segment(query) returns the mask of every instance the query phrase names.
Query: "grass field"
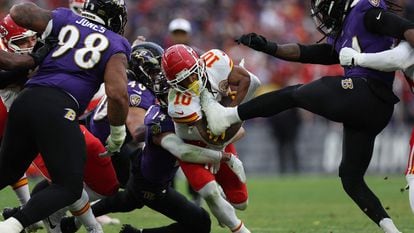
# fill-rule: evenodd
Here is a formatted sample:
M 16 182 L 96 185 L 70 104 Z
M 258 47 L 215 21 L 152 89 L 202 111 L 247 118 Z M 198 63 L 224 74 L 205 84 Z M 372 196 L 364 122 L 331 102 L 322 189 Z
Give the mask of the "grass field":
M 379 233 L 383 232 L 362 213 L 342 189 L 339 178 L 329 174 L 328 176 L 269 177 L 250 177 L 248 183 L 250 200 L 248 209 L 243 212 L 238 212 L 239 217 L 243 220 L 253 233 Z M 404 176 L 393 176 L 389 177 L 379 176 L 368 176 L 367 181 L 370 186 L 379 197 L 393 219 L 402 232 L 407 233 L 414 232 L 414 216 L 411 212 L 408 201 L 408 192 L 401 193 L 400 189 L 406 185 Z M 114 214 L 110 215 L 120 219 L 122 223 L 128 223 L 138 227 L 154 227 L 169 223 L 172 221 L 149 209 L 145 208 L 126 214 Z M 0 192 L 0 207 L 17 205 L 16 199 L 10 188 Z M 212 215 L 212 233 L 223 233 L 229 231 L 218 226 L 216 219 Z M 119 232 L 120 225 L 103 227 L 106 233 L 112 233 Z M 184 190 L 183 182 L 179 182 L 179 189 Z

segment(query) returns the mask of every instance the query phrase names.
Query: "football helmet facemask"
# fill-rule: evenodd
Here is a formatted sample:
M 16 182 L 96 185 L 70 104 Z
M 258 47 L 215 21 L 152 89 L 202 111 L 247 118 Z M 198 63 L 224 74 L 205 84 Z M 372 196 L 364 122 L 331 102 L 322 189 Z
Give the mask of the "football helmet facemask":
M 178 44 L 172 46 L 167 49 L 163 55 L 162 60 L 162 69 L 167 79 L 169 84 L 176 90 L 183 93 L 193 95 L 199 95 L 206 86 L 207 82 L 207 75 L 205 69 L 205 64 L 204 60 L 200 58 L 198 54 L 190 47 L 186 45 L 182 44 Z M 194 75 L 195 73 L 197 77 L 197 80 L 193 82 L 187 87 L 180 85 L 182 81 Z
M 343 22 L 351 7 L 353 0 L 311 0 L 311 15 L 315 23 L 318 30 L 319 31 L 326 36 L 336 36 L 342 30 L 342 26 Z
M 36 41 L 36 32 L 21 27 L 15 23 L 9 14 L 0 22 L 0 35 L 2 42 L 6 49 L 10 52 L 22 54 L 29 53 L 33 50 L 34 45 Z

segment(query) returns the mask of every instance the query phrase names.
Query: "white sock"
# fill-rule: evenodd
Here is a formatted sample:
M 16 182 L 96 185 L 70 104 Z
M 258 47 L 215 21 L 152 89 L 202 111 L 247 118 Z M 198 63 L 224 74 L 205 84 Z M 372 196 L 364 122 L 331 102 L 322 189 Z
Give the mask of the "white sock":
M 30 193 L 27 176 L 25 174 L 19 181 L 12 185 L 14 191 L 19 201 L 22 206 L 26 204 L 29 201 L 30 197 Z
M 237 107 L 229 107 L 231 108 L 226 108 L 226 117 L 228 120 L 230 124 L 232 124 L 237 123 L 242 121 L 239 116 L 238 113 Z
M 100 228 L 100 224 L 97 221 L 90 207 L 89 200 L 89 198 L 85 190 L 83 190 L 81 198 L 71 205 L 70 204 L 69 209 L 74 216 L 84 225 L 86 229 L 91 229 L 95 228 L 99 226 Z
M 384 218 L 379 222 L 379 226 L 382 228 L 385 233 L 401 233 L 396 227 L 393 222 L 392 219 L 388 218 Z
M 24 228 L 20 222 L 15 218 L 13 217 L 11 217 L 6 220 L 2 222 L 0 222 L 0 232 L 9 233 L 20 233 Z
M 235 229 L 232 230 L 233 233 L 251 233 L 245 226 L 243 222 L 241 222 L 239 226 Z
M 220 223 L 228 227 L 230 230 L 235 229 L 240 226 L 241 221 L 236 215 L 235 210 L 232 205 L 228 202 L 221 196 L 216 181 L 211 181 L 201 189 L 200 189 L 199 193 L 205 200 L 214 216 L 217 218 Z
M 414 213 L 414 175 L 412 174 L 408 174 L 407 176 L 406 174 L 406 179 L 409 186 L 409 201 L 412 212 Z

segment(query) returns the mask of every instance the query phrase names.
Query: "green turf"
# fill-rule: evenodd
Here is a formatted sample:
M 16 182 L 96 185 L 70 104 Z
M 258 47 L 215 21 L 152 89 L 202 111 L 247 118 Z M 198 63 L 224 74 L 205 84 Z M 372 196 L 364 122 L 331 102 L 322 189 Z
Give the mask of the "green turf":
M 250 200 L 248 209 L 243 212 L 238 211 L 238 215 L 254 233 L 356 233 L 381 233 L 382 231 L 364 215 L 350 199 L 345 194 L 337 177 L 331 175 L 323 176 L 275 177 L 250 177 L 248 183 Z M 400 189 L 405 186 L 405 180 L 403 176 L 393 176 L 389 177 L 379 176 L 371 176 L 366 180 L 370 186 L 379 197 L 401 231 L 405 233 L 414 232 L 414 217 L 409 207 L 407 192 L 401 193 Z M 145 208 L 126 214 L 116 214 L 110 215 L 120 219 L 122 223 L 128 223 L 138 227 L 154 227 L 169 223 L 172 221 L 151 210 Z M 0 203 L 1 207 L 18 204 L 12 192 L 8 189 L 0 192 Z M 229 231 L 218 226 L 216 219 L 212 215 L 212 233 L 224 233 Z M 104 232 L 111 233 L 119 232 L 120 226 L 104 226 Z M 182 182 L 179 182 L 179 189 L 184 190 Z

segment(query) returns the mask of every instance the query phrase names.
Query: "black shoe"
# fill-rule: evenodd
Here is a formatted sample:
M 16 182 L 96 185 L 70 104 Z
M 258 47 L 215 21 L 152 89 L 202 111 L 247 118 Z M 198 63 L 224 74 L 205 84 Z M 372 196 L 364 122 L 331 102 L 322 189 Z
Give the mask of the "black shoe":
M 71 217 L 64 217 L 61 219 L 60 226 L 62 233 L 74 233 L 78 231 L 79 229 L 79 227 L 77 227 L 75 221 L 75 217 L 73 216 L 69 216 Z
M 137 229 L 132 226 L 128 224 L 124 224 L 122 227 L 122 228 L 119 233 L 142 233 L 142 230 Z
M 20 207 L 7 207 L 3 209 L 2 214 L 2 215 L 4 219 L 5 220 L 9 218 L 14 216 L 20 209 Z M 23 230 L 19 233 L 27 233 L 25 232 L 27 231 Z
M 5 220 L 15 215 L 20 209 L 20 207 L 7 207 L 3 209 L 2 215 L 4 219 Z

